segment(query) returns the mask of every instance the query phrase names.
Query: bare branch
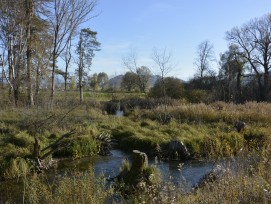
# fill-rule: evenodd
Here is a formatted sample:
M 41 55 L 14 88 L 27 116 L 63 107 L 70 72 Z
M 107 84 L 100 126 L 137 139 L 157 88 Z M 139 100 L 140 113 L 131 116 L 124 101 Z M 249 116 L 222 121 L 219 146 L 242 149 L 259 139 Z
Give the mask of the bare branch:
M 165 48 L 161 50 L 156 49 L 158 48 L 154 48 L 153 51 L 152 58 L 159 70 L 160 70 L 162 80 L 174 67 L 174 65 L 172 63 L 172 52 L 167 50 L 166 48 Z

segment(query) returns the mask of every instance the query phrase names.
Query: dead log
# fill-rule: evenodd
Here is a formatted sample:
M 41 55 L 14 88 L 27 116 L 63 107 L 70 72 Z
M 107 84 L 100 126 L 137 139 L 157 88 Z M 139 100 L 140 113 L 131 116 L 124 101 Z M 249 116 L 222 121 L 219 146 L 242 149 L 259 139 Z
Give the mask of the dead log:
M 71 130 L 70 132 L 66 133 L 63 135 L 53 143 L 49 145 L 43 149 L 42 148 L 41 153 L 45 151 L 50 148 L 54 148 L 58 146 L 62 140 L 76 133 L 75 130 L 76 129 Z
M 59 138 L 54 142 L 41 150 L 38 157 L 35 157 L 40 159 L 42 160 L 44 159 L 55 152 L 65 147 L 61 146 L 61 141 L 66 138 L 70 137 L 71 135 L 75 134 L 75 130 L 74 129 L 72 130 L 71 131 L 66 133 Z M 50 151 L 42 155 L 39 155 L 44 152 L 49 149 L 50 149 Z M 35 144 L 34 146 L 39 146 L 36 143 L 37 142 L 39 141 L 35 139 Z M 35 151 L 38 151 L 36 150 L 35 149 L 34 147 L 34 150 Z M 38 154 L 35 152 L 34 152 L 34 154 Z
M 39 141 L 36 135 L 34 138 L 35 140 L 33 152 L 32 156 L 33 154 L 33 158 L 38 159 L 40 155 L 40 146 Z
M 76 133 L 74 129 L 70 131 L 71 132 L 66 133 L 63 135 L 53 143 L 49 145 L 43 149 L 42 148 L 41 153 L 49 149 L 51 149 L 50 151 L 46 153 L 42 156 L 40 156 L 40 159 L 44 159 L 55 152 L 65 147 L 61 146 L 61 141 L 66 138 L 67 138 Z
M 34 137 L 35 141 L 34 145 L 33 154 L 32 154 L 34 159 L 29 160 L 32 164 L 36 172 L 41 172 L 49 168 L 55 163 L 51 160 L 52 161 L 45 161 L 44 159 L 48 157 L 48 156 L 61 149 L 65 147 L 61 146 L 61 141 L 66 138 L 67 138 L 72 135 L 75 134 L 75 130 L 74 129 L 67 133 L 66 133 L 54 142 L 46 147 L 44 149 L 40 150 L 40 146 L 38 138 L 36 136 Z M 51 150 L 41 156 L 41 152 L 42 153 L 49 149 Z

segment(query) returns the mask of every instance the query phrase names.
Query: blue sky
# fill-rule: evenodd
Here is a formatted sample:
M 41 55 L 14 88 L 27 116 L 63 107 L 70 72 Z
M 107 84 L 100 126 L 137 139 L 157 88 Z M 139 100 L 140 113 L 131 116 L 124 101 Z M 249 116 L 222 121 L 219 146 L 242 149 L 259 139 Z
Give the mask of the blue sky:
M 209 40 L 213 45 L 217 60 L 219 60 L 219 54 L 223 52 L 227 49 L 227 42 L 225 39 L 225 32 L 231 29 L 235 26 L 239 26 L 256 17 L 260 17 L 270 12 L 269 2 L 264 0 L 179 0 L 100 0 L 98 5 L 96 11 L 101 13 L 98 17 L 91 20 L 85 25 L 98 32 L 98 39 L 101 43 L 101 51 L 96 53 L 90 73 L 101 72 L 106 72 L 111 77 L 115 75 L 122 74 L 128 71 L 123 65 L 122 58 L 126 56 L 133 50 L 137 53 L 138 59 L 138 64 L 147 66 L 152 70 L 153 74 L 157 74 L 158 72 L 151 58 L 153 48 L 165 49 L 171 50 L 175 67 L 168 75 L 177 77 L 186 80 L 194 76 L 195 70 L 194 61 L 196 57 L 196 52 L 198 44 L 205 40 Z M 213 68 L 218 68 L 215 63 Z

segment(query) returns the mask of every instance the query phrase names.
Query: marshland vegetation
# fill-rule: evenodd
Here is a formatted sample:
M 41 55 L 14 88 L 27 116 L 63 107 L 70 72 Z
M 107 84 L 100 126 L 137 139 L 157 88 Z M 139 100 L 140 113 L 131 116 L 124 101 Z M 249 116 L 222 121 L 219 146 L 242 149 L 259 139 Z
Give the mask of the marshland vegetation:
M 154 103 L 155 99 L 133 98 L 119 100 L 115 103 L 122 101 L 120 105 L 124 110 L 124 117 L 117 117 L 107 113 L 108 101 L 98 99 L 105 96 L 103 92 L 99 98 L 97 93 L 94 97 L 86 96 L 83 104 L 73 97 L 61 102 L 52 110 L 40 107 L 30 109 L 26 107 L 15 107 L 6 105 L 0 112 L 1 121 L 0 138 L 1 163 L 0 167 L 1 179 L 4 182 L 17 180 L 23 184 L 21 190 L 23 197 L 19 197 L 31 203 L 38 203 L 44 199 L 50 203 L 59 203 L 64 196 L 70 203 L 79 202 L 97 202 L 102 203 L 108 200 L 121 199 L 130 199 L 135 201 L 160 202 L 166 202 L 173 199 L 177 202 L 215 202 L 223 198 L 225 202 L 241 201 L 245 202 L 267 202 L 270 197 L 270 177 L 268 173 L 270 169 L 270 134 L 271 130 L 270 123 L 271 105 L 266 103 L 249 102 L 237 105 L 232 103 L 216 102 L 208 104 L 191 104 L 176 100 L 170 100 L 165 113 L 162 103 Z M 173 183 L 155 183 L 155 185 L 143 185 L 128 198 L 120 194 L 117 186 L 108 186 L 102 177 L 96 178 L 91 170 L 83 172 L 72 168 L 67 174 L 56 176 L 52 182 L 46 181 L 46 173 L 39 174 L 31 162 L 34 144 L 34 133 L 38 138 L 42 149 L 55 141 L 71 129 L 75 129 L 75 134 L 61 141 L 62 148 L 51 155 L 47 160 L 62 158 L 71 158 L 76 159 L 97 154 L 101 142 L 96 137 L 102 133 L 106 133 L 118 141 L 118 148 L 130 153 L 135 149 L 145 152 L 150 156 L 154 156 L 156 146 L 165 147 L 171 140 L 178 139 L 184 142 L 194 159 L 209 160 L 215 161 L 224 158 L 230 158 L 243 157 L 244 161 L 257 156 L 257 162 L 252 167 L 241 161 L 234 173 L 227 174 L 217 182 L 208 184 L 192 192 L 188 193 L 180 186 Z M 244 121 L 246 125 L 245 129 L 238 132 L 234 126 L 235 121 Z M 166 122 L 162 120 L 165 114 L 171 119 Z M 111 94 L 107 94 L 107 99 L 111 98 Z M 127 165 L 121 169 L 130 169 Z M 12 201 L 11 195 L 7 200 Z

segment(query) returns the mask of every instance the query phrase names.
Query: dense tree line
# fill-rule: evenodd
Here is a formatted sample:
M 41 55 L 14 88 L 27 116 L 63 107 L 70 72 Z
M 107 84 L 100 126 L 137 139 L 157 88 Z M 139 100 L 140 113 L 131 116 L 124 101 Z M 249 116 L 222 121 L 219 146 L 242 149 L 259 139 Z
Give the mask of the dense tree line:
M 271 96 L 270 92 L 271 88 L 270 80 L 271 56 L 271 13 L 258 18 L 253 19 L 239 27 L 235 27 L 226 33 L 226 38 L 229 44 L 228 50 L 221 54 L 220 54 L 218 74 L 214 72 L 214 67 L 210 66 L 214 60 L 213 47 L 208 40 L 200 43 L 197 52 L 197 56 L 195 64 L 197 69 L 196 76 L 184 84 L 185 86 L 186 97 L 189 101 L 196 102 L 210 102 L 220 100 L 228 102 L 241 103 L 252 100 L 261 101 L 271 101 Z
M 97 0 L 84 0 L 80 1 L 70 0 L 0 0 L 0 18 L 1 79 L 1 87 L 8 92 L 10 100 L 16 105 L 22 102 L 29 106 L 33 106 L 39 99 L 41 87 L 45 86 L 50 91 L 49 104 L 52 108 L 54 101 L 56 80 L 59 76 L 63 78 L 65 91 L 78 89 L 80 94 L 80 100 L 83 101 L 83 90 L 104 91 L 115 89 L 117 87 L 110 87 L 109 78 L 105 72 L 95 73 L 89 76 L 89 72 L 95 52 L 100 50 L 100 43 L 97 39 L 97 33 L 89 28 L 80 29 L 81 24 L 97 16 L 94 11 L 97 4 Z M 180 98 L 192 102 L 210 102 L 218 100 L 229 102 L 242 103 L 249 100 L 266 101 L 271 101 L 270 91 L 271 87 L 270 79 L 271 57 L 271 13 L 259 18 L 255 18 L 240 26 L 226 32 L 226 38 L 229 44 L 228 50 L 220 54 L 220 59 L 216 60 L 214 56 L 214 46 L 207 40 L 200 43 L 197 49 L 195 62 L 196 72 L 195 76 L 187 82 L 167 76 L 174 67 L 172 60 L 172 54 L 166 49 L 162 50 L 154 49 L 152 56 L 154 67 L 157 71 L 159 76 L 155 83 L 151 81 L 153 74 L 148 66 L 138 64 L 136 53 L 132 53 L 123 59 L 123 64 L 129 70 L 124 75 L 120 83 L 120 90 L 141 92 L 152 97 L 165 97 Z M 72 63 L 76 68 L 75 76 L 70 75 Z M 219 64 L 218 71 L 213 71 L 217 68 L 215 64 Z

